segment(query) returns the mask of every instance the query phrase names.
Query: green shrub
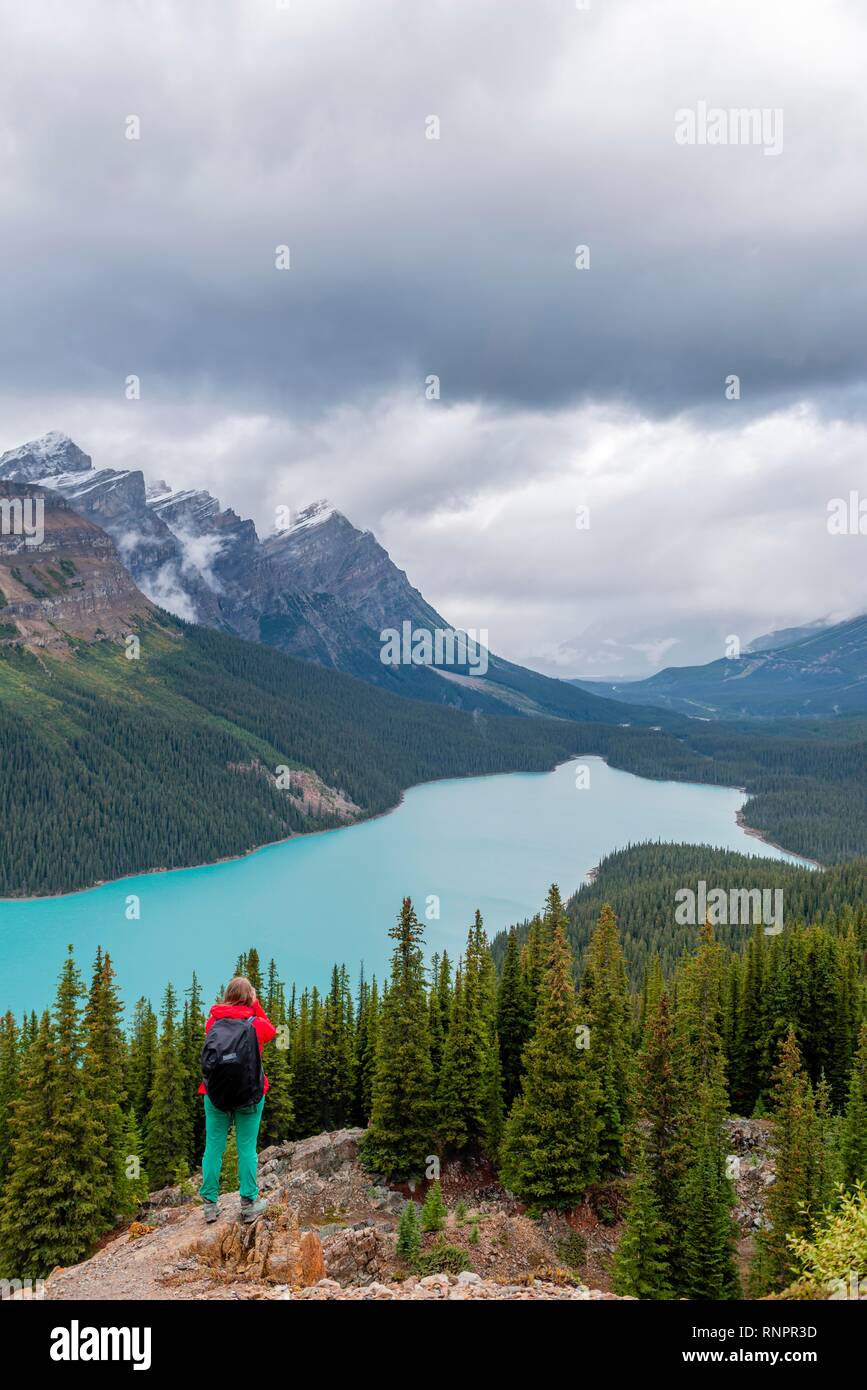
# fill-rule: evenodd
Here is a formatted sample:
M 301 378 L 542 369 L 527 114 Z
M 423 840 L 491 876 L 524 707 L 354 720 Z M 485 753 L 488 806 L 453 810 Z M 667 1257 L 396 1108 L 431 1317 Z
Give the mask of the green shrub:
M 449 1243 L 441 1237 L 431 1248 L 421 1253 L 415 1263 L 415 1272 L 422 1277 L 438 1273 L 457 1274 L 472 1267 L 466 1251 Z

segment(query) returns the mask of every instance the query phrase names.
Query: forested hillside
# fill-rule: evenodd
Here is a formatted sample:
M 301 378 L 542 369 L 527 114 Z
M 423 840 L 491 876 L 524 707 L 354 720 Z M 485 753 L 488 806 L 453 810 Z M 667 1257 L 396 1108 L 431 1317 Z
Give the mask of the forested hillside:
M 711 926 L 696 928 L 669 982 L 654 956 L 637 988 L 629 988 L 615 912 L 602 904 L 575 985 L 566 916 L 556 886 L 523 944 L 510 932 L 498 975 L 478 913 L 460 961 L 424 956 L 423 931 L 407 899 L 391 932 L 393 955 L 389 981 L 361 980 L 353 990 L 346 967 L 335 965 L 327 991 L 284 982 L 274 961 L 265 970 L 253 948 L 233 965 L 252 980 L 279 1035 L 264 1057 L 270 1081 L 260 1145 L 352 1124 L 368 1126 L 362 1154 L 369 1171 L 392 1183 L 423 1175 L 434 1156 L 440 1164 L 482 1159 L 532 1214 L 573 1208 L 600 1182 L 628 1211 L 611 1273 L 617 1291 L 645 1298 L 725 1299 L 798 1285 L 801 1296 L 827 1297 L 827 1279 L 847 1276 L 850 1261 L 865 1258 L 862 1182 L 867 1181 L 867 1042 L 864 954 L 845 911 L 767 939 L 760 929 L 734 951 L 715 939 Z M 7 1014 L 0 1025 L 0 1278 L 36 1277 L 85 1257 L 102 1234 L 133 1216 L 150 1188 L 188 1180 L 202 1153 L 203 1115 L 197 1088 L 206 1006 L 195 978 L 182 997 L 168 984 L 156 1014 L 150 1000 L 139 999 L 126 1030 L 111 960 L 98 953 L 87 990 L 71 953 L 60 973 L 55 1007 L 40 1017 Z M 737 1268 L 725 1122 L 729 1112 L 769 1116 L 776 1150 L 776 1179 L 749 1273 Z M 410 1262 L 419 1244 L 413 1203 L 406 1206 L 398 1247 Z M 439 1246 L 432 1259 L 470 1259 L 473 1231 L 466 1227 L 461 1248 Z
M 635 846 L 614 852 L 602 860 L 592 882 L 582 886 L 566 903 L 567 933 L 578 968 L 582 962 L 602 904 L 616 901 L 626 966 L 632 986 L 638 988 L 652 957 L 657 956 L 666 979 L 694 942 L 695 927 L 676 921 L 677 891 L 705 882 L 709 889 L 782 889 L 784 921 L 787 925 L 833 918 L 845 933 L 851 926 L 860 950 L 867 952 L 867 861 L 859 859 L 822 872 L 781 861 L 704 846 L 664 843 Z M 751 934 L 751 926 L 722 922 L 714 927 L 720 942 L 736 951 L 742 949 Z M 502 966 L 508 935 L 502 932 L 493 939 L 492 948 L 498 967 Z M 519 941 L 525 942 L 532 926 L 527 922 L 517 927 Z
M 143 627 L 139 660 L 126 660 L 124 647 L 109 643 L 78 644 L 74 659 L 56 660 L 8 647 L 0 651 L 0 809 L 4 830 L 0 854 L 0 896 L 62 892 L 143 869 L 191 865 L 241 853 L 291 834 L 332 826 L 394 806 L 407 786 L 439 777 L 549 768 L 581 747 L 580 727 L 566 723 L 473 715 L 403 700 L 348 677 L 205 629 L 180 627 L 175 638 L 162 629 Z M 307 769 L 320 781 L 322 796 L 302 799 L 290 775 Z M 276 769 L 289 768 L 289 787 L 276 786 Z M 359 809 L 341 814 L 340 800 Z
M 122 643 L 65 639 L 63 657 L 0 643 L 0 808 L 5 832 L 0 850 L 0 897 L 62 892 L 149 868 L 185 866 L 243 853 L 260 844 L 394 807 L 406 787 L 434 778 L 549 768 L 572 755 L 601 754 L 614 766 L 643 776 L 744 786 L 750 791 L 745 821 L 785 847 L 828 864 L 867 852 L 867 739 L 861 722 L 806 725 L 796 738 L 774 726 L 748 731 L 684 721 L 680 732 L 460 711 L 404 699 L 352 678 L 209 629 L 183 625 L 165 614 L 139 623 L 140 656 L 130 661 Z M 276 784 L 276 768 L 313 773 L 317 796 Z

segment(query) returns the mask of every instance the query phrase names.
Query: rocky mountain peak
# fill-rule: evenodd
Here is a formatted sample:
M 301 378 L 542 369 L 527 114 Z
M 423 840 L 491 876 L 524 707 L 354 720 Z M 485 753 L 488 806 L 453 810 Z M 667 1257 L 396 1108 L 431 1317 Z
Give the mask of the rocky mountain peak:
M 12 478 L 24 481 L 38 481 L 64 474 L 88 472 L 93 468 L 92 459 L 73 442 L 69 436 L 59 431 L 50 431 L 37 439 L 32 440 L 0 455 L 0 479 Z

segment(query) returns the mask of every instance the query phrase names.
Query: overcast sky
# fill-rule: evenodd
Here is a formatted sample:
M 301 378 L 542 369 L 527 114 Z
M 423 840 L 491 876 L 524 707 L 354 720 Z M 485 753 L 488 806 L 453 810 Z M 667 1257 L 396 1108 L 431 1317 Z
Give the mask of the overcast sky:
M 865 537 L 828 535 L 828 500 L 867 488 L 867 216 L 867 8 L 858 0 L 589 0 L 371 0 L 75 0 L 0 0 L 0 286 L 0 449 L 55 428 L 66 431 L 102 465 L 137 466 L 178 486 L 205 486 L 267 533 L 277 508 L 324 496 L 378 538 L 450 621 L 487 630 L 494 651 L 560 675 L 636 673 L 722 655 L 725 637 L 865 610 Z M 775 143 L 678 144 L 675 112 L 707 108 L 766 110 Z M 124 399 L 129 375 L 141 378 L 141 400 Z M 726 399 L 726 377 L 740 377 L 740 399 Z M 275 267 L 276 247 L 289 246 L 289 270 Z M 576 246 L 589 246 L 589 268 L 576 269 Z M 440 399 L 426 399 L 425 380 L 440 378 Z M 589 507 L 589 528 L 575 527 L 580 506 Z

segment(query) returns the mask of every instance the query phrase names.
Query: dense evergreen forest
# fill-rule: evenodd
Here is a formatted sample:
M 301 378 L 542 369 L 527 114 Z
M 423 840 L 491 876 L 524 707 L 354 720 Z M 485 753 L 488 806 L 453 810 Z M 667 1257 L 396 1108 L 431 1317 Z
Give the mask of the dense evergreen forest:
M 721 1299 L 786 1290 L 823 1297 L 824 1285 L 867 1260 L 867 1021 L 865 953 L 852 913 L 823 907 L 817 919 L 768 937 L 761 927 L 734 948 L 716 939 L 711 924 L 695 928 L 669 978 L 652 954 L 636 988 L 630 988 L 617 918 L 607 902 L 600 905 L 576 975 L 568 934 L 574 930 L 555 885 L 522 939 L 514 928 L 505 941 L 499 973 L 478 913 L 459 961 L 424 956 L 423 930 L 407 898 L 393 928 L 391 977 L 351 983 L 345 966 L 335 965 L 327 991 L 284 983 L 273 960 L 265 969 L 252 948 L 233 967 L 251 979 L 279 1035 L 264 1057 L 270 1081 L 260 1145 L 352 1124 L 368 1126 L 362 1157 L 371 1172 L 395 1181 L 422 1174 L 430 1161 L 485 1155 L 531 1213 L 574 1206 L 595 1183 L 622 1184 L 628 1207 L 612 1273 L 617 1290 L 646 1298 Z M 158 1010 L 139 998 L 126 1028 L 111 960 L 99 951 L 87 988 L 69 948 L 52 1010 L 0 1023 L 0 1278 L 36 1277 L 85 1257 L 102 1234 L 133 1216 L 148 1191 L 167 1183 L 187 1183 L 203 1151 L 203 1115 L 197 1090 L 206 1005 L 195 977 L 181 998 L 168 984 Z M 777 1176 L 747 1285 L 738 1278 L 724 1122 L 729 1113 L 768 1115 L 777 1152 Z M 618 861 L 625 884 L 631 883 L 628 853 Z
M 567 935 L 579 971 L 602 905 L 606 902 L 617 902 L 626 969 L 633 988 L 639 987 L 652 957 L 657 954 L 667 979 L 694 940 L 695 928 L 676 920 L 676 893 L 685 887 L 694 889 L 702 879 L 710 889 L 782 889 L 784 922 L 791 924 L 835 919 L 846 932 L 851 925 L 860 949 L 867 952 L 867 860 L 857 859 L 821 872 L 782 861 L 704 846 L 664 843 L 647 843 L 617 851 L 603 858 L 592 882 L 585 884 L 566 903 Z M 739 951 L 751 934 L 751 924 L 713 923 L 719 941 Z M 493 940 L 492 949 L 497 967 L 501 968 L 509 935 L 500 932 Z M 518 927 L 519 942 L 525 942 L 531 925 L 525 922 Z
M 781 723 L 743 730 L 660 714 L 665 726 L 653 729 L 465 712 L 403 699 L 350 677 L 217 632 L 168 620 L 142 631 L 140 660 L 126 660 L 124 649 L 110 643 L 78 644 L 66 661 L 0 646 L 0 897 L 63 892 L 150 868 L 179 867 L 243 853 L 256 845 L 336 823 L 334 814 L 275 786 L 275 768 L 310 769 L 369 816 L 396 805 L 404 788 L 433 778 L 549 768 L 570 756 L 601 754 L 614 766 L 645 776 L 743 786 L 750 792 L 746 821 L 786 847 L 830 865 L 867 852 L 867 735 L 862 721 Z
M 340 790 L 367 815 L 394 807 L 405 787 L 434 778 L 548 768 L 577 751 L 580 727 L 564 722 L 473 715 L 402 699 L 347 676 L 202 628 L 188 628 L 176 639 L 158 630 L 143 633 L 140 660 L 128 662 L 122 649 L 110 645 L 80 646 L 74 660 L 51 660 L 0 648 L 0 896 L 51 894 L 153 867 L 180 867 L 243 853 L 262 843 L 340 823 L 273 784 L 277 767 L 312 769 L 327 786 Z

